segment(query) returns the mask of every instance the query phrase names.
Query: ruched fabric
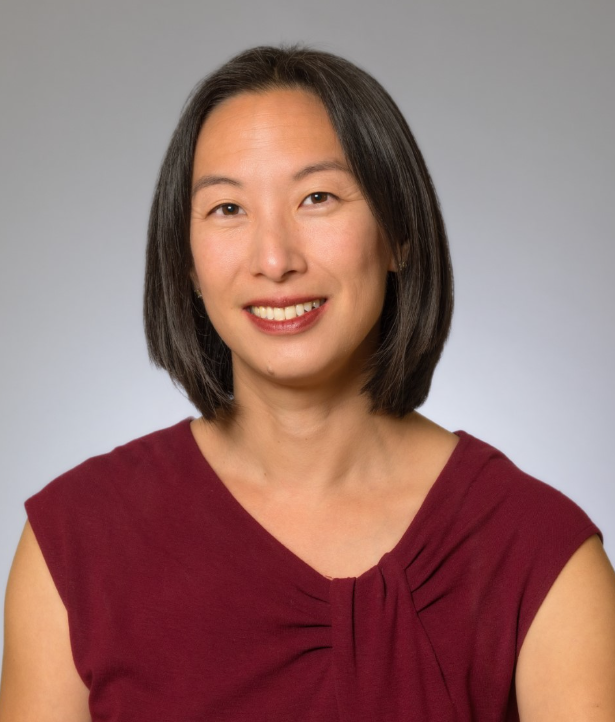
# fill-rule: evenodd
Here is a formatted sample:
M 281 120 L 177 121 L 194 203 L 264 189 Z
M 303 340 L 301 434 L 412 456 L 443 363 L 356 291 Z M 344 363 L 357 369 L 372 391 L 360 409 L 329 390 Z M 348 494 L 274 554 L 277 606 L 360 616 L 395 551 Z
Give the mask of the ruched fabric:
M 518 720 L 514 690 L 514 665 L 531 621 L 557 575 L 579 545 L 598 530 L 579 507 L 561 493 L 519 471 L 503 454 L 463 431 L 452 456 L 397 545 L 360 577 L 327 579 L 269 534 L 235 499 L 201 454 L 186 420 L 87 461 L 53 481 L 26 502 L 27 513 L 68 614 L 75 666 L 89 689 L 92 722 L 427 722 L 496 722 Z

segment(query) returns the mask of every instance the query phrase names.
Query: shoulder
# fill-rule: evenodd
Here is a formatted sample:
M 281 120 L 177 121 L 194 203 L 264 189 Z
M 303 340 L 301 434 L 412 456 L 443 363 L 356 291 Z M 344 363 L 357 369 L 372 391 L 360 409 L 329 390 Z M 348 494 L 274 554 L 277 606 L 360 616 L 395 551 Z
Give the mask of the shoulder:
M 516 551 L 520 558 L 530 558 L 547 550 L 565 560 L 591 533 L 599 533 L 583 509 L 561 491 L 523 471 L 502 451 L 464 431 L 452 434 L 419 416 L 412 429 L 419 441 L 420 454 L 412 450 L 414 464 L 418 458 L 420 468 L 429 469 L 428 477 L 437 478 L 425 502 L 431 513 L 437 512 L 437 518 L 446 518 L 447 522 L 441 531 L 451 543 L 457 544 L 460 534 L 472 544 L 481 544 L 495 549 L 502 545 Z
M 574 553 L 592 536 L 602 539 L 601 532 L 579 505 L 556 488 L 522 471 L 502 452 L 468 434 L 459 431 L 461 438 L 460 447 L 459 472 L 467 474 L 463 486 L 463 513 L 459 515 L 466 533 L 475 531 L 481 557 L 490 560 L 499 577 L 508 579 L 506 597 L 502 604 L 514 604 L 517 621 L 517 653 L 538 610 L 555 581 Z
M 73 582 L 78 570 L 99 569 L 113 549 L 122 544 L 134 528 L 155 528 L 161 519 L 168 518 L 169 499 L 176 495 L 177 487 L 185 482 L 187 467 L 194 463 L 191 456 L 189 418 L 175 425 L 138 438 L 107 453 L 90 458 L 55 479 L 25 501 L 25 507 L 30 525 L 64 602 L 68 607 L 70 595 L 75 591 Z
M 535 678 L 535 666 L 540 664 L 538 657 L 530 654 L 532 635 L 536 641 L 535 647 L 542 648 L 549 632 L 540 632 L 540 617 L 546 618 L 553 634 L 553 620 L 564 614 L 568 620 L 574 619 L 572 581 L 580 572 L 584 589 L 608 586 L 603 573 L 594 571 L 598 561 L 603 565 L 604 557 L 597 528 L 582 508 L 559 490 L 523 471 L 500 450 L 466 432 L 457 432 L 459 441 L 429 499 L 425 511 L 419 550 L 412 568 L 412 582 L 415 605 L 444 659 L 449 653 L 447 646 L 454 639 L 454 651 L 450 652 L 451 664 L 467 663 L 476 695 L 480 695 L 487 685 L 504 684 L 503 694 L 508 694 L 518 660 L 520 674 L 520 706 L 525 705 L 521 718 L 526 722 L 574 718 L 560 714 L 561 707 L 553 707 L 554 714 L 542 718 L 530 715 L 526 680 Z M 582 634 L 595 634 L 586 627 L 579 638 L 568 637 L 569 651 L 560 649 L 549 656 L 552 663 L 569 659 L 571 651 L 584 643 Z M 551 697 L 541 708 L 549 710 L 553 701 Z M 558 599 L 553 606 L 556 612 L 549 612 L 550 601 Z M 531 702 L 533 709 L 545 700 Z M 605 591 L 593 591 L 607 599 Z M 599 653 L 607 660 L 609 651 Z M 578 714 L 574 719 L 589 718 Z
M 503 542 L 509 542 L 510 550 L 515 552 L 524 566 L 549 558 L 555 565 L 564 563 L 586 538 L 600 532 L 585 512 L 576 502 L 556 488 L 523 471 L 502 452 L 490 445 L 464 432 L 458 432 L 461 439 L 459 446 L 458 472 L 464 479 L 464 503 L 470 512 L 463 517 L 469 524 L 472 520 L 482 524 Z
M 108 452 L 87 459 L 50 482 L 37 493 L 28 499 L 25 504 L 28 511 L 42 501 L 50 504 L 51 498 L 73 497 L 77 498 L 108 493 L 112 491 L 112 487 L 118 484 L 135 483 L 147 479 L 152 480 L 165 468 L 176 464 L 178 460 L 185 459 L 185 449 L 190 436 L 189 427 L 190 419 L 185 419 L 180 422 L 166 428 L 152 432 L 119 446 Z
M 515 526 L 517 533 L 522 531 L 543 537 L 547 536 L 558 528 L 575 528 L 582 532 L 584 527 L 593 526 L 591 521 L 579 505 L 561 491 L 523 471 L 501 451 L 465 432 L 457 432 L 460 437 L 460 457 L 457 461 L 459 473 L 464 475 L 467 483 L 467 503 L 478 506 Z

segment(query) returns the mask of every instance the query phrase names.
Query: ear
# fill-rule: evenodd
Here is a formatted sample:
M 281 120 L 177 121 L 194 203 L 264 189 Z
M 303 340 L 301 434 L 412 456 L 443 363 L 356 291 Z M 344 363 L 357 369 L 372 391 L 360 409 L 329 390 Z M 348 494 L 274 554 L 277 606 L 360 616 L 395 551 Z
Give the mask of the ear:
M 406 239 L 397 250 L 397 254 L 393 249 L 390 254 L 390 260 L 388 270 L 397 273 L 404 270 L 407 266 L 408 249 L 409 247 Z
M 378 232 L 379 236 L 379 243 L 386 253 L 387 265 L 387 272 L 397 272 L 397 263 L 395 259 L 396 254 L 396 250 L 386 236 L 386 235 L 380 227 Z
M 202 295 L 199 280 L 193 267 L 190 272 L 190 278 L 194 293 L 198 299 L 202 299 Z

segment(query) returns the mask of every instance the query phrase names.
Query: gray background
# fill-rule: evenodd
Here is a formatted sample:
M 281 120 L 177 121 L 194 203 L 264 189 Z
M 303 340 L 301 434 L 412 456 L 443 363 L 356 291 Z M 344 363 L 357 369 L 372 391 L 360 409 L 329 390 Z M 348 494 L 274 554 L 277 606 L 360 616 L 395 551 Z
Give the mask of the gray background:
M 141 326 L 141 299 L 147 214 L 158 166 L 186 95 L 200 78 L 237 51 L 258 44 L 301 40 L 344 55 L 372 72 L 398 100 L 424 152 L 440 195 L 449 232 L 456 274 L 457 300 L 454 328 L 423 413 L 450 429 L 462 428 L 501 448 L 522 468 L 557 487 L 581 504 L 605 533 L 607 552 L 615 557 L 615 507 L 611 442 L 614 401 L 614 148 L 615 6 L 611 0 L 468 0 L 290 1 L 286 0 L 205 2 L 147 0 L 114 2 L 4 0 L 0 12 L 0 242 L 1 369 L 0 586 L 4 584 L 25 516 L 23 501 L 57 475 L 91 455 L 196 413 L 162 372 L 149 368 Z

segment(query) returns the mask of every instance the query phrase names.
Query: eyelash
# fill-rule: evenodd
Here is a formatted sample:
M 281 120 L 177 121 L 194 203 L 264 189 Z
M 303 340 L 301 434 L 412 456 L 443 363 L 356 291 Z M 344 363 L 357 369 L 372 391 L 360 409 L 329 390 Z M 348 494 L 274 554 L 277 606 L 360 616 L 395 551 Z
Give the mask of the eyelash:
M 337 197 L 333 194 L 329 192 L 319 191 L 310 194 L 303 199 L 302 204 L 308 199 L 312 198 L 314 196 L 327 196 L 323 201 L 309 204 L 307 205 L 320 205 L 324 203 L 328 200 L 332 198 L 336 199 Z M 231 208 L 238 209 L 242 208 L 237 204 L 231 203 L 224 203 L 219 205 L 212 209 L 211 214 L 217 214 L 217 210 L 218 211 L 224 208 Z M 219 215 L 232 216 L 240 214 L 235 213 L 231 213 L 227 214 L 223 213 Z
M 230 207 L 238 209 L 241 207 L 237 204 L 229 203 L 225 203 L 219 205 L 212 209 L 211 215 L 217 214 L 217 210 L 218 211 L 224 208 L 228 208 Z M 233 213 L 228 214 L 222 213 L 221 215 L 230 216 L 235 215 L 239 214 Z
M 328 196 L 325 200 L 329 200 L 329 198 L 336 198 L 333 194 L 329 192 L 320 191 L 309 194 L 302 203 L 309 198 L 320 195 L 324 196 Z M 322 203 L 313 203 L 309 205 L 319 205 Z

